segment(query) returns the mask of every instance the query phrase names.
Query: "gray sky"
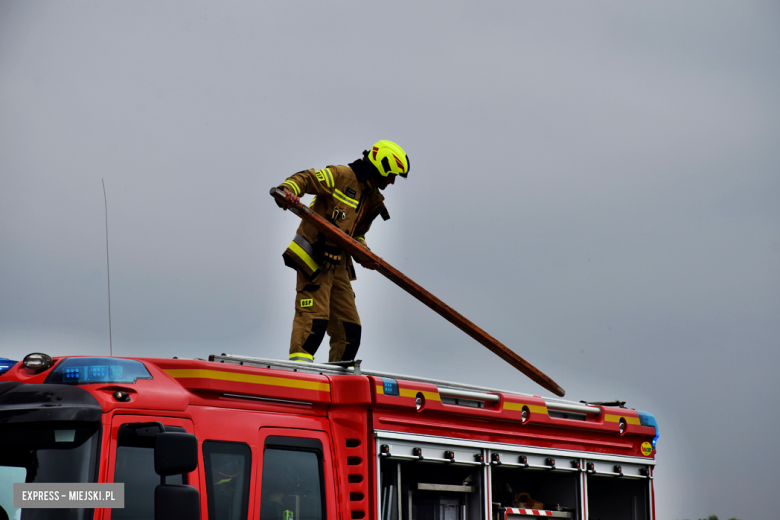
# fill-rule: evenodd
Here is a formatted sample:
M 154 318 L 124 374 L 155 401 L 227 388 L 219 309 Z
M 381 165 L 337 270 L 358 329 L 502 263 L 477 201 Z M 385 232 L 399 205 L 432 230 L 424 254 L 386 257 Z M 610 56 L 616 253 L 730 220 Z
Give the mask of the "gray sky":
M 660 519 L 699 518 L 709 514 L 758 520 L 776 517 L 777 451 L 780 344 L 780 10 L 777 3 L 708 1 L 635 3 L 489 2 L 50 2 L 0 0 L 0 355 L 17 359 L 34 350 L 56 355 L 109 353 L 103 178 L 108 201 L 114 355 L 197 356 L 226 352 L 285 358 L 292 318 L 294 274 L 280 258 L 299 221 L 276 207 L 266 192 L 294 171 L 351 161 L 378 139 L 401 143 L 411 158 L 411 174 L 386 191 L 392 220 L 375 224 L 367 239 L 374 251 L 558 381 L 572 400 L 620 399 L 655 414 L 661 426 L 655 498 Z M 367 367 L 547 395 L 540 388 L 376 273 L 360 270 L 355 288 L 365 332 L 360 355 Z

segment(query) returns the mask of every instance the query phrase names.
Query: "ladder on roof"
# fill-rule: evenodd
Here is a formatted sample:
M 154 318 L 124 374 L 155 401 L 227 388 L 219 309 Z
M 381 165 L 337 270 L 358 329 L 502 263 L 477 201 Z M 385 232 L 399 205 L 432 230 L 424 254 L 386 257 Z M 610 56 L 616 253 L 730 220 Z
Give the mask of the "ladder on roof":
M 389 379 L 411 381 L 436 385 L 440 394 L 447 397 L 495 402 L 500 399 L 497 393 L 528 397 L 539 397 L 530 394 L 420 377 L 383 372 L 362 370 L 361 360 L 326 363 L 308 363 L 223 353 L 219 355 L 209 355 L 209 361 L 237 365 L 324 375 L 365 375 Z M 552 410 L 574 412 L 596 415 L 601 414 L 601 408 L 555 398 L 542 398 L 546 403 L 548 409 Z

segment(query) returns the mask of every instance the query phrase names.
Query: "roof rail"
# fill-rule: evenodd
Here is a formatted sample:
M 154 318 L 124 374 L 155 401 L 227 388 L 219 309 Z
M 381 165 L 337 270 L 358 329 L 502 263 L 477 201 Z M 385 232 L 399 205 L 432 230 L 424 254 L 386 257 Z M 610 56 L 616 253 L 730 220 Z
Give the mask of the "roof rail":
M 499 393 L 529 397 L 537 397 L 533 394 L 523 393 L 420 377 L 375 371 L 369 371 L 361 369 L 361 359 L 347 362 L 323 363 L 312 363 L 281 360 L 224 353 L 220 355 L 209 355 L 209 361 L 247 366 L 267 368 L 274 368 L 298 372 L 339 375 L 364 375 L 433 384 L 437 386 L 441 394 L 457 397 L 464 397 L 491 401 L 496 400 L 491 394 Z M 568 401 L 557 398 L 544 398 L 549 409 L 571 411 L 596 415 L 600 414 L 601 408 L 597 406 L 591 406 L 578 402 Z
M 345 362 L 325 363 L 326 364 L 292 361 L 271 359 L 223 353 L 222 355 L 209 355 L 209 361 L 248 366 L 268 368 L 277 368 L 286 369 L 297 372 L 301 372 L 323 374 L 339 374 L 343 375 L 347 374 L 362 375 L 360 368 L 361 360 L 357 360 L 349 362 Z

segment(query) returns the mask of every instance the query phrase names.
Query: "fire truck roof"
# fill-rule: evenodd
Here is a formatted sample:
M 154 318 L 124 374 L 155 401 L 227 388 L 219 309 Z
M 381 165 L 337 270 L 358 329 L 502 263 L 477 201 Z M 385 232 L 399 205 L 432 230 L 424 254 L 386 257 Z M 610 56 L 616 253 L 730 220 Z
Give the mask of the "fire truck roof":
M 625 450 L 641 451 L 647 456 L 653 454 L 659 426 L 651 414 L 624 407 L 624 402 L 596 403 L 579 402 L 419 377 L 363 370 L 360 362 L 327 364 L 303 363 L 227 354 L 213 355 L 208 359 L 177 359 L 86 357 L 53 358 L 45 354 L 34 353 L 3 375 L 2 379 L 37 384 L 77 385 L 96 396 L 104 411 L 128 408 L 184 412 L 190 405 L 325 416 L 337 408 L 354 406 L 383 411 L 375 427 L 402 432 L 443 428 L 451 435 L 468 437 L 489 423 L 486 435 L 504 439 L 520 438 L 569 443 L 576 437 L 579 446 L 618 453 Z M 542 428 L 544 432 L 532 433 L 526 425 Z M 443 421 L 438 427 L 426 417 Z

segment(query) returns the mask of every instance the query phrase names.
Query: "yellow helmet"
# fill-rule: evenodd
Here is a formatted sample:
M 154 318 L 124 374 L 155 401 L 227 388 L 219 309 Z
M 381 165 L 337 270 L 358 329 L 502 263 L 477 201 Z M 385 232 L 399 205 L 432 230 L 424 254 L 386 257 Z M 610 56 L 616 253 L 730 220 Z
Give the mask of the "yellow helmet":
M 395 143 L 385 140 L 381 140 L 373 145 L 372 149 L 368 154 L 368 158 L 383 177 L 387 177 L 390 173 L 399 175 L 406 178 L 409 170 L 409 159 L 407 155 L 401 147 Z

